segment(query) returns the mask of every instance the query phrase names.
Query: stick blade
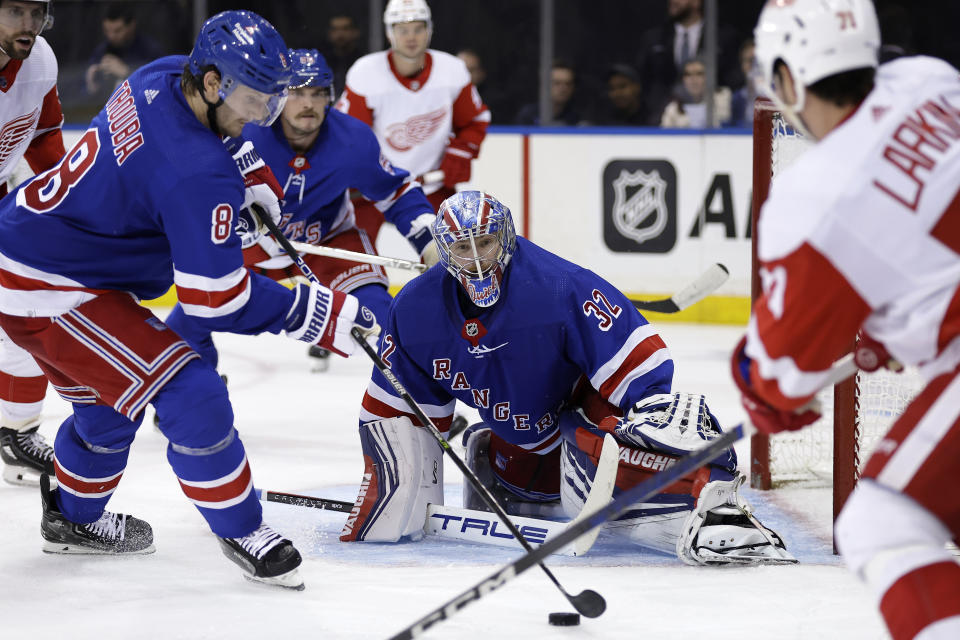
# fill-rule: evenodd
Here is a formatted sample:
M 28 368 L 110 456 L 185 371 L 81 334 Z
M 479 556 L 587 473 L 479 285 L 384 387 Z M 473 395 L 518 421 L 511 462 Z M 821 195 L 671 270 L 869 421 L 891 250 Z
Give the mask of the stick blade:
M 725 266 L 719 263 L 714 263 L 701 276 L 687 287 L 676 294 L 673 299 L 678 309 L 683 309 L 699 301 L 720 287 L 729 277 L 729 271 Z
M 571 602 L 580 614 L 589 618 L 597 618 L 605 612 L 606 608 L 606 601 L 600 594 L 592 590 L 588 589 L 583 591 L 579 594 L 570 598 Z

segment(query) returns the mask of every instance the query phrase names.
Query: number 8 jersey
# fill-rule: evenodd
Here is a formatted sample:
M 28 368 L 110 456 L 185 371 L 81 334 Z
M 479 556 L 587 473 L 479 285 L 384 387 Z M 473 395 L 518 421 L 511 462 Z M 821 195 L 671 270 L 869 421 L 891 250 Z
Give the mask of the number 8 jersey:
M 282 311 L 292 303 L 292 293 L 268 279 L 250 275 L 243 266 L 240 242 L 231 229 L 243 198 L 243 181 L 230 155 L 218 136 L 198 120 L 179 87 L 186 56 L 169 56 L 141 68 L 120 85 L 83 135 L 58 165 L 28 181 L 0 203 L 0 312 L 17 316 L 57 316 L 108 290 L 126 291 L 141 299 L 158 298 L 175 282 L 184 310 L 212 329 L 223 328 L 244 332 L 280 329 Z

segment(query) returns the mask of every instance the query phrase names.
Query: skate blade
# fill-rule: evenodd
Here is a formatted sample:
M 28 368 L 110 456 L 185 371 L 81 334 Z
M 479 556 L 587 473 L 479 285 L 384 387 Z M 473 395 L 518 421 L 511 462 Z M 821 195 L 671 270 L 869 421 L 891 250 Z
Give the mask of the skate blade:
M 273 577 L 261 577 L 253 576 L 247 573 L 243 573 L 243 577 L 250 582 L 266 586 L 274 587 L 278 587 L 290 590 L 301 591 L 305 589 L 305 585 L 299 574 L 299 570 L 295 569 L 282 575 Z
M 111 555 L 109 556 L 144 555 L 154 553 L 156 550 L 153 544 L 141 550 L 133 551 L 120 552 L 103 549 L 98 549 L 67 543 L 63 543 L 44 540 L 42 547 L 43 552 L 52 554 L 75 555 Z
M 39 479 L 41 472 L 35 470 L 31 468 L 9 465 L 5 465 L 2 476 L 5 481 L 9 484 L 17 486 L 39 487 Z

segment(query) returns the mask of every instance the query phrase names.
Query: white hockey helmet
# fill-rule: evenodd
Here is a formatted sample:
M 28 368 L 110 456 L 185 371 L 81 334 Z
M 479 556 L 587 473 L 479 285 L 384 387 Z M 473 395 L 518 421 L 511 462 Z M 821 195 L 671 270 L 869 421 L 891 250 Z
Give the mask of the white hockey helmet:
M 760 15 L 754 34 L 756 60 L 761 77 L 760 89 L 780 107 L 797 113 L 803 109 L 806 95 L 805 88 L 824 78 L 850 70 L 877 66 L 880 43 L 880 32 L 877 16 L 872 0 L 768 0 Z M 774 89 L 774 70 L 778 60 L 782 61 L 789 69 L 794 79 L 797 101 L 794 105 L 784 105 L 777 99 Z
M 428 33 L 428 43 L 432 33 L 433 25 L 431 11 L 425 0 L 389 0 L 383 15 L 383 19 L 386 33 L 392 47 L 394 44 L 393 25 L 403 23 L 421 21 L 425 22 Z

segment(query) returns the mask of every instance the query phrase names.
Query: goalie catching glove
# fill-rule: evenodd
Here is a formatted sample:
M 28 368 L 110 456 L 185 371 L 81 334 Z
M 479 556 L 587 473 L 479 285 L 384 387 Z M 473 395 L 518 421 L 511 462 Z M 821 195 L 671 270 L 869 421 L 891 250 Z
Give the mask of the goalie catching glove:
M 669 394 L 656 394 L 639 401 L 628 412 L 626 417 L 618 421 L 613 430 L 614 436 L 621 442 L 641 448 L 667 452 L 676 455 L 683 455 L 703 447 L 722 433 L 717 420 L 708 408 L 703 394 L 673 393 Z M 738 468 L 735 450 L 731 448 L 711 463 L 735 473 Z
M 358 346 L 351 336 L 351 330 L 354 326 L 358 327 L 370 344 L 375 347 L 380 328 L 373 313 L 359 302 L 354 296 L 330 289 L 320 284 L 302 285 L 296 286 L 294 302 L 285 319 L 285 333 L 288 337 L 322 347 L 345 357 L 351 355 Z

